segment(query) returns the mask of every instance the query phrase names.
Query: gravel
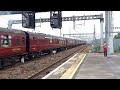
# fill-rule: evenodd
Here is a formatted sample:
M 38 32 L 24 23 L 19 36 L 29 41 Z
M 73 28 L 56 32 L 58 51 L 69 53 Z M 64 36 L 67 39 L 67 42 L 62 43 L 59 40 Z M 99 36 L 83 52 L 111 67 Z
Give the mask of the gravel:
M 77 50 L 78 49 L 79 49 L 84 46 L 80 46 L 75 48 L 74 48 L 64 51 L 60 52 L 55 54 L 55 56 L 53 55 L 48 55 L 44 57 L 42 57 L 39 59 L 34 60 L 29 62 L 26 62 L 23 64 L 13 67 L 3 70 L 0 71 L 0 79 L 26 79 L 38 72 L 42 70 L 55 62 L 63 58 L 69 54 Z

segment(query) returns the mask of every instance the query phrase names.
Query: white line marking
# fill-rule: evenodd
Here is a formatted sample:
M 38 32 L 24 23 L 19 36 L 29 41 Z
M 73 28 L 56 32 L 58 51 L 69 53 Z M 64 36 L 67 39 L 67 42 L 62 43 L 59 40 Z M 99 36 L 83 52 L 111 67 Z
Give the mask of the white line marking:
M 61 67 L 64 65 L 73 58 L 79 53 L 76 53 L 75 55 L 62 64 L 52 71 L 44 77 L 41 79 L 45 79 L 55 72 Z

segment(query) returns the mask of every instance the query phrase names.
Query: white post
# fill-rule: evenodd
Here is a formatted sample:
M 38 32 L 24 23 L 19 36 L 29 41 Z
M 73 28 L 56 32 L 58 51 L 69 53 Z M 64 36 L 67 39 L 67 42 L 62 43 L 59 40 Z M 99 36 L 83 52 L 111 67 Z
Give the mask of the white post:
M 114 52 L 113 45 L 113 33 L 110 33 L 109 40 L 110 49 L 110 53 L 113 53 Z M 110 32 L 113 32 L 113 28 L 111 27 L 113 27 L 112 20 L 112 11 L 110 11 Z
M 101 52 L 103 52 L 103 24 L 104 20 L 102 19 L 100 19 L 100 24 L 101 36 L 101 40 L 100 38 L 101 42 Z
M 110 37 L 109 39 L 110 35 L 110 11 L 108 11 L 108 58 L 110 55 Z
M 24 57 L 22 57 L 21 60 L 22 63 L 24 63 Z
M 52 52 L 55 58 L 56 50 L 53 50 Z
M 110 54 L 109 51 L 110 47 L 109 49 L 110 46 L 109 45 L 109 33 L 110 35 L 109 30 L 110 30 L 109 25 L 110 27 L 109 22 L 109 11 L 105 11 L 105 41 L 107 42 L 108 46 L 108 52 L 107 50 L 108 58 Z

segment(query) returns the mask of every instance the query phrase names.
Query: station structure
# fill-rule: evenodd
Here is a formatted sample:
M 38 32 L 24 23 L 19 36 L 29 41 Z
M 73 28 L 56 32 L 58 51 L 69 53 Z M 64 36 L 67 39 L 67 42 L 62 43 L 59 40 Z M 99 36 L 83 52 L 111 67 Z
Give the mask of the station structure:
M 100 41 L 101 50 L 99 51 L 103 51 L 102 48 L 103 50 L 103 45 L 104 39 L 103 41 L 104 36 L 103 36 L 105 33 L 105 41 L 107 42 L 108 46 L 108 54 L 109 56 L 111 52 L 112 54 L 114 50 L 113 45 L 113 33 L 119 33 L 117 32 L 113 32 L 113 29 L 119 29 L 120 27 L 113 27 L 113 20 L 112 11 L 105 11 L 105 17 L 104 19 L 103 14 L 95 15 L 90 15 L 78 16 L 66 17 L 62 17 L 62 21 L 73 21 L 73 29 L 75 29 L 76 23 L 75 25 L 75 21 L 84 20 L 94 20 L 99 19 L 100 21 L 100 39 L 101 43 Z M 22 20 L 9 20 L 8 23 L 8 28 L 11 29 L 12 29 L 12 25 L 15 24 L 21 24 L 22 22 Z M 37 19 L 36 18 L 35 23 L 39 23 L 42 24 L 40 23 L 50 22 L 50 18 L 39 18 L 41 19 Z M 78 35 L 81 36 L 79 35 L 85 35 L 84 33 L 82 34 L 82 33 L 80 34 L 75 34 L 77 35 L 73 34 L 63 34 L 63 36 L 68 35 L 76 35 L 74 36 Z M 105 28 L 103 28 L 104 20 L 105 22 Z M 61 29 L 60 31 L 60 37 L 61 35 Z M 89 33 L 87 34 L 86 35 L 90 35 Z M 105 30 L 105 32 L 102 31 Z M 94 39 L 96 37 L 92 38 Z M 94 35 L 94 33 L 92 34 Z
M 101 36 L 101 40 L 100 38 L 101 42 L 101 48 L 102 50 L 103 40 L 103 25 L 104 21 L 103 14 L 99 14 L 101 15 L 90 15 L 78 16 L 66 17 L 62 17 L 62 21 L 73 21 L 73 29 L 75 29 L 75 24 L 76 26 L 75 21 L 84 20 L 94 20 L 99 19 L 100 20 L 100 24 Z M 21 24 L 22 22 L 22 20 L 9 20 L 8 23 L 8 29 L 12 29 L 12 25 L 15 24 Z M 39 18 L 41 19 L 37 19 L 36 18 L 35 23 L 41 23 L 50 22 L 50 18 Z M 61 29 L 60 31 L 60 37 L 61 35 Z M 87 34 L 86 32 L 86 35 L 90 35 L 91 34 Z M 63 34 L 64 37 L 66 34 Z M 84 33 L 81 35 L 85 35 Z M 70 35 L 70 34 L 69 33 L 69 35 Z M 75 34 L 74 33 L 74 35 L 75 35 Z M 80 35 L 80 34 L 79 33 L 79 35 Z
M 108 46 L 108 58 L 105 58 L 103 54 L 104 53 L 92 53 L 90 52 L 86 54 L 87 53 L 77 53 L 72 57 L 69 59 L 64 63 L 54 70 L 48 74 L 44 77 L 41 79 L 92 79 L 90 78 L 99 79 L 119 79 L 120 77 L 120 67 L 119 62 L 120 64 L 119 58 L 120 58 L 119 54 L 117 55 L 113 54 L 114 49 L 113 48 L 113 33 L 117 33 L 119 32 L 114 32 L 113 29 L 119 29 L 119 27 L 113 27 L 113 15 L 112 11 L 105 11 L 105 17 L 104 19 L 103 14 L 95 15 L 90 15 L 78 16 L 66 17 L 62 17 L 62 21 L 73 21 L 73 29 L 75 29 L 75 21 L 84 20 L 92 20 L 99 19 L 100 21 L 100 41 L 101 51 L 102 51 L 104 40 L 104 36 L 103 36 L 105 33 L 105 41 L 107 42 Z M 8 22 L 8 29 L 12 29 L 12 25 L 15 24 L 21 24 L 22 22 L 22 20 L 11 20 L 9 21 Z M 79 36 L 80 38 L 80 35 L 93 35 L 94 37 L 92 38 L 95 38 L 95 26 L 94 27 L 94 33 L 89 33 L 71 34 L 63 34 L 63 37 L 67 35 Z M 50 22 L 50 18 L 42 18 L 41 19 L 37 19 L 36 18 L 35 23 L 41 23 Z M 105 21 L 105 28 L 103 28 L 103 25 Z M 105 32 L 102 31 L 105 30 Z M 60 35 L 61 37 L 61 34 Z

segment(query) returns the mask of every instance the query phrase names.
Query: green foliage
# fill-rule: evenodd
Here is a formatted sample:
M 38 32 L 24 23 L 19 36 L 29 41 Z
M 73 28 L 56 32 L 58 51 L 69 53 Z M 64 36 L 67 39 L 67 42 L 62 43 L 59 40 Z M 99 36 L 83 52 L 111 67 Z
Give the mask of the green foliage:
M 114 36 L 114 39 L 120 39 L 120 33 L 118 33 L 118 34 Z
M 120 50 L 114 50 L 114 53 L 120 53 Z
M 101 51 L 100 50 L 100 46 L 96 46 L 95 48 L 94 46 L 94 51 L 97 52 Z

